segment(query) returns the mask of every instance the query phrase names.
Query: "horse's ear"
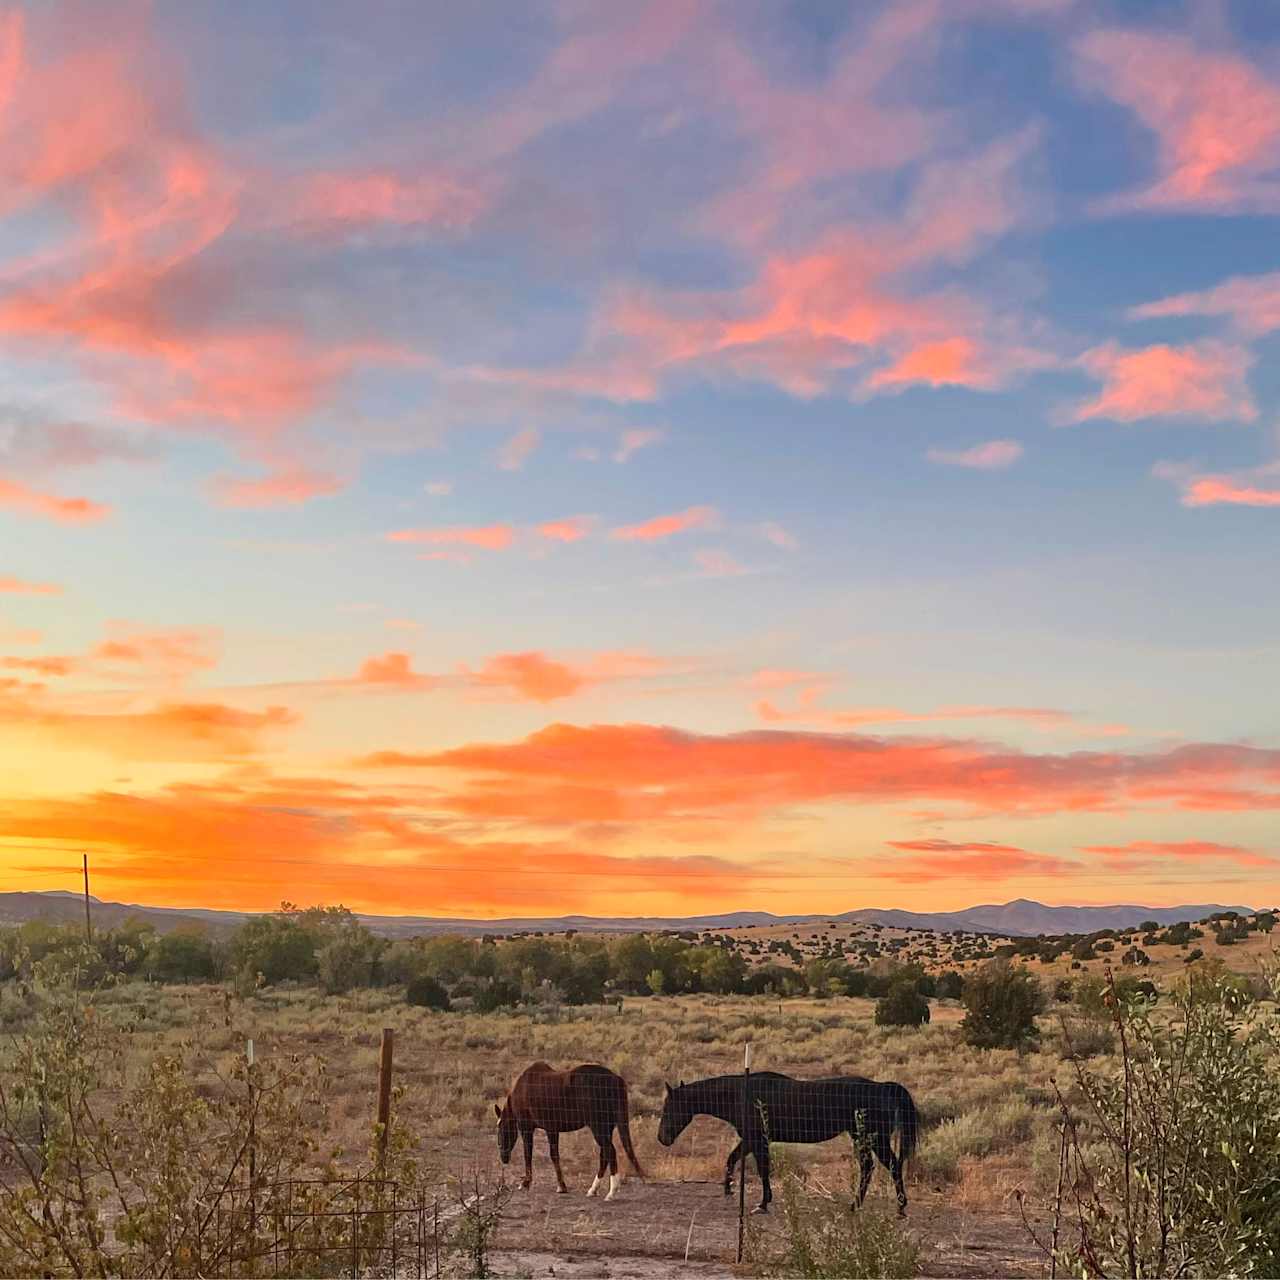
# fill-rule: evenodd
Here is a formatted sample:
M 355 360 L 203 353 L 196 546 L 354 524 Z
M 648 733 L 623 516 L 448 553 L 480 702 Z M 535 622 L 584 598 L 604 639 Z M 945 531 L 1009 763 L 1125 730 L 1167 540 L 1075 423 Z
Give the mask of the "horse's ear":
M 669 1082 L 664 1082 L 664 1087 L 667 1094 L 670 1094 L 672 1091 L 672 1087 Z
M 502 1108 L 495 1103 L 494 1108 L 495 1114 L 500 1120 L 502 1116 Z

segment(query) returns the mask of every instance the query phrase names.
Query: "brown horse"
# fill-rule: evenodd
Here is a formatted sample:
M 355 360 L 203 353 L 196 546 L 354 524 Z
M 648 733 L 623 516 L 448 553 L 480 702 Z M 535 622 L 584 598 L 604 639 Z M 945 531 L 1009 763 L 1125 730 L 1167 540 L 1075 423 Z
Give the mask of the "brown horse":
M 561 1169 L 559 1155 L 559 1134 L 589 1127 L 600 1149 L 598 1171 L 586 1195 L 594 1196 L 608 1168 L 610 1183 L 605 1200 L 615 1199 L 619 1180 L 617 1154 L 613 1144 L 613 1131 L 616 1126 L 625 1153 L 638 1176 L 644 1176 L 633 1150 L 630 1133 L 627 1088 L 623 1078 L 599 1064 L 585 1064 L 560 1072 L 541 1060 L 527 1067 L 512 1087 L 503 1107 L 494 1106 L 499 1119 L 498 1140 L 501 1161 L 508 1164 L 518 1135 L 523 1139 L 525 1173 L 521 1185 L 527 1190 L 532 1182 L 533 1132 L 540 1127 L 546 1132 L 550 1157 L 556 1172 L 559 1193 L 568 1192 Z

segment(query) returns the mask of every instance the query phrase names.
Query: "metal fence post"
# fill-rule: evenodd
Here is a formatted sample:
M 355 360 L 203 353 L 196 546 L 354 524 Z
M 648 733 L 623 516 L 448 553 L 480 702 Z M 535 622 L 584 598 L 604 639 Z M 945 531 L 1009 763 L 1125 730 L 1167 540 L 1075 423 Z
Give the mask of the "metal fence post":
M 739 1265 L 743 1262 L 745 1222 L 745 1188 L 746 1166 L 748 1151 L 748 1134 L 750 1121 L 749 1104 L 749 1091 L 751 1056 L 751 1043 L 747 1042 L 744 1048 L 744 1066 L 742 1090 L 742 1121 L 741 1138 L 742 1146 L 739 1173 L 738 1231 L 736 1260 Z

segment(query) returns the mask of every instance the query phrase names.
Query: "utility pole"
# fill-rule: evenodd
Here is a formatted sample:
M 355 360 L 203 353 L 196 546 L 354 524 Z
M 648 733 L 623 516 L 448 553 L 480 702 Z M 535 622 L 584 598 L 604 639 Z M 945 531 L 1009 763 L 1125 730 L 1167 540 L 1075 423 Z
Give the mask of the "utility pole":
M 90 909 L 89 878 L 88 870 L 87 853 L 82 855 L 83 859 L 84 892 L 85 910 L 86 940 L 91 943 L 92 939 L 92 931 Z

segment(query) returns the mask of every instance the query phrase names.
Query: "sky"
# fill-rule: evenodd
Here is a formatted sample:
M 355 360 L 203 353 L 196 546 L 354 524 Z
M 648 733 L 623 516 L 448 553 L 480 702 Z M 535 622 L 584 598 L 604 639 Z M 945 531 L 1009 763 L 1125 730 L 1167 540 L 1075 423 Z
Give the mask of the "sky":
M 150 904 L 269 909 L 285 899 L 379 912 L 472 916 L 958 908 L 984 901 L 1270 904 L 1280 897 L 1280 371 L 1280 11 L 1254 0 L 654 0 L 646 5 L 184 0 L 67 4 L 0 7 L 0 888 L 74 889 L 87 851 L 98 897 Z

